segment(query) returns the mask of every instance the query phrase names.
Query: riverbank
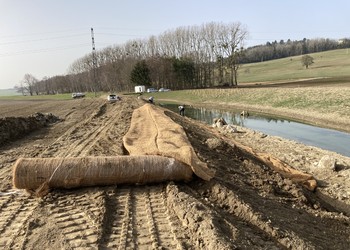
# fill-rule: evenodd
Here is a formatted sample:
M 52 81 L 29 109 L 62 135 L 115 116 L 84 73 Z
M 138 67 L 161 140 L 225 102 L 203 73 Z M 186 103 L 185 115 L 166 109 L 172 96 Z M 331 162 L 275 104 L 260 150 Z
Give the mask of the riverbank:
M 156 101 L 171 101 L 201 107 L 213 108 L 226 110 L 235 109 L 267 114 L 283 118 L 287 118 L 321 127 L 330 128 L 350 133 L 350 84 L 346 85 L 332 85 L 308 87 L 301 87 L 295 83 L 295 87 L 289 83 L 288 87 L 269 87 L 243 88 L 186 90 L 160 93 L 152 93 Z
M 190 105 L 197 107 L 203 107 L 212 109 L 215 108 L 215 109 L 230 110 L 230 109 L 237 110 L 247 111 L 250 113 L 254 113 L 263 114 L 278 118 L 282 118 L 312 125 L 325 128 L 333 129 L 345 132 L 350 133 L 350 117 L 340 117 L 339 115 L 330 113 L 321 113 L 313 111 L 305 111 L 296 109 L 286 108 L 275 108 L 266 106 L 252 105 L 243 104 L 237 103 L 227 103 L 207 102 L 202 103 L 187 103 Z

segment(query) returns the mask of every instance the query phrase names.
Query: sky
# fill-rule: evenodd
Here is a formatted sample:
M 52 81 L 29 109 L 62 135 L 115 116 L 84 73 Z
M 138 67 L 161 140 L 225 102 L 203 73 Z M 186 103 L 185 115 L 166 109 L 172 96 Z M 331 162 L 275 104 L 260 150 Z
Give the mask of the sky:
M 295 40 L 322 38 L 338 39 L 345 38 L 350 38 L 350 1 L 345 0 L 209 0 L 64 0 L 0 0 L 0 89 L 8 89 L 20 84 L 26 73 L 31 74 L 39 80 L 48 77 L 67 74 L 70 65 L 76 60 L 90 53 L 92 49 L 91 28 L 94 28 L 94 36 L 96 51 L 112 45 L 121 45 L 130 40 L 147 38 L 180 27 L 195 26 L 210 22 L 219 22 L 226 23 L 239 22 L 246 27 L 249 35 L 245 46 L 264 44 L 268 41 Z

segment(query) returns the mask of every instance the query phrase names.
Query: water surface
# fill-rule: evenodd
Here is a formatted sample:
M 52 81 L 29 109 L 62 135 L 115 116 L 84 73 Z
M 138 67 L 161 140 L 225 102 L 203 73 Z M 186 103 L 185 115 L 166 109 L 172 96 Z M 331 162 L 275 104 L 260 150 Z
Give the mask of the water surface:
M 272 117 L 267 115 L 251 114 L 247 117 L 240 116 L 240 111 L 236 110 L 232 110 L 228 111 L 202 108 L 195 108 L 186 106 L 185 115 L 194 119 L 202 121 L 212 125 L 214 118 L 218 118 L 223 117 L 228 124 L 238 125 L 244 127 L 258 131 L 268 135 L 277 136 L 303 143 L 304 144 L 317 147 L 331 151 L 350 157 L 350 134 L 348 133 L 330 129 L 318 127 L 290 120 L 282 118 Z M 173 111 L 178 112 L 178 105 L 174 104 L 164 104 L 163 106 Z

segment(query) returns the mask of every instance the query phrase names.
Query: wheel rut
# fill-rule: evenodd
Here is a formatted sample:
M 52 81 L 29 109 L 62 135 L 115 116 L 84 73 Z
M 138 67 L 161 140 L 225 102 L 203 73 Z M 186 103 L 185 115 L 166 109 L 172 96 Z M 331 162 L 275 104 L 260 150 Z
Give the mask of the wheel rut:
M 163 249 L 181 249 L 182 240 L 180 235 L 177 235 L 174 225 L 174 218 L 169 214 L 166 202 L 165 186 L 160 185 L 156 186 L 128 187 L 117 188 L 107 194 L 107 199 L 108 209 L 111 210 L 108 214 L 113 216 L 107 218 L 109 222 L 105 224 L 106 233 L 102 241 L 101 249 L 142 249 L 149 248 L 156 249 L 161 247 Z
M 25 230 L 26 224 L 37 206 L 37 202 L 32 198 L 28 198 L 22 194 L 23 195 L 18 195 L 0 196 L 0 236 L 1 234 L 0 242 L 0 249 L 21 249 L 21 246 L 25 240 Z

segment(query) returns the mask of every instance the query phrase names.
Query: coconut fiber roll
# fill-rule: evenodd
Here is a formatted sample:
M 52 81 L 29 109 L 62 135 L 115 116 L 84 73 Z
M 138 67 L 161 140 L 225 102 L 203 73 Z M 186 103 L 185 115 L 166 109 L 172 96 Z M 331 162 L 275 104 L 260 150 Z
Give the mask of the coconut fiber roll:
M 17 160 L 13 168 L 13 183 L 16 188 L 22 189 L 35 190 L 44 184 L 51 188 L 71 188 L 87 186 L 123 184 L 141 184 L 161 182 L 170 180 L 177 181 L 189 181 L 193 173 L 190 166 L 171 158 L 153 155 L 145 155 L 143 156 L 127 156 L 105 157 L 46 158 L 21 158 Z
M 215 170 L 208 167 L 206 163 L 200 160 L 190 142 L 183 127 L 178 124 L 165 114 L 165 109 L 150 104 L 146 104 L 141 107 L 133 111 L 133 113 L 130 128 L 123 138 L 123 144 L 130 155 L 160 155 L 177 159 L 191 167 L 194 174 L 204 180 L 208 181 L 213 178 L 215 174 Z

